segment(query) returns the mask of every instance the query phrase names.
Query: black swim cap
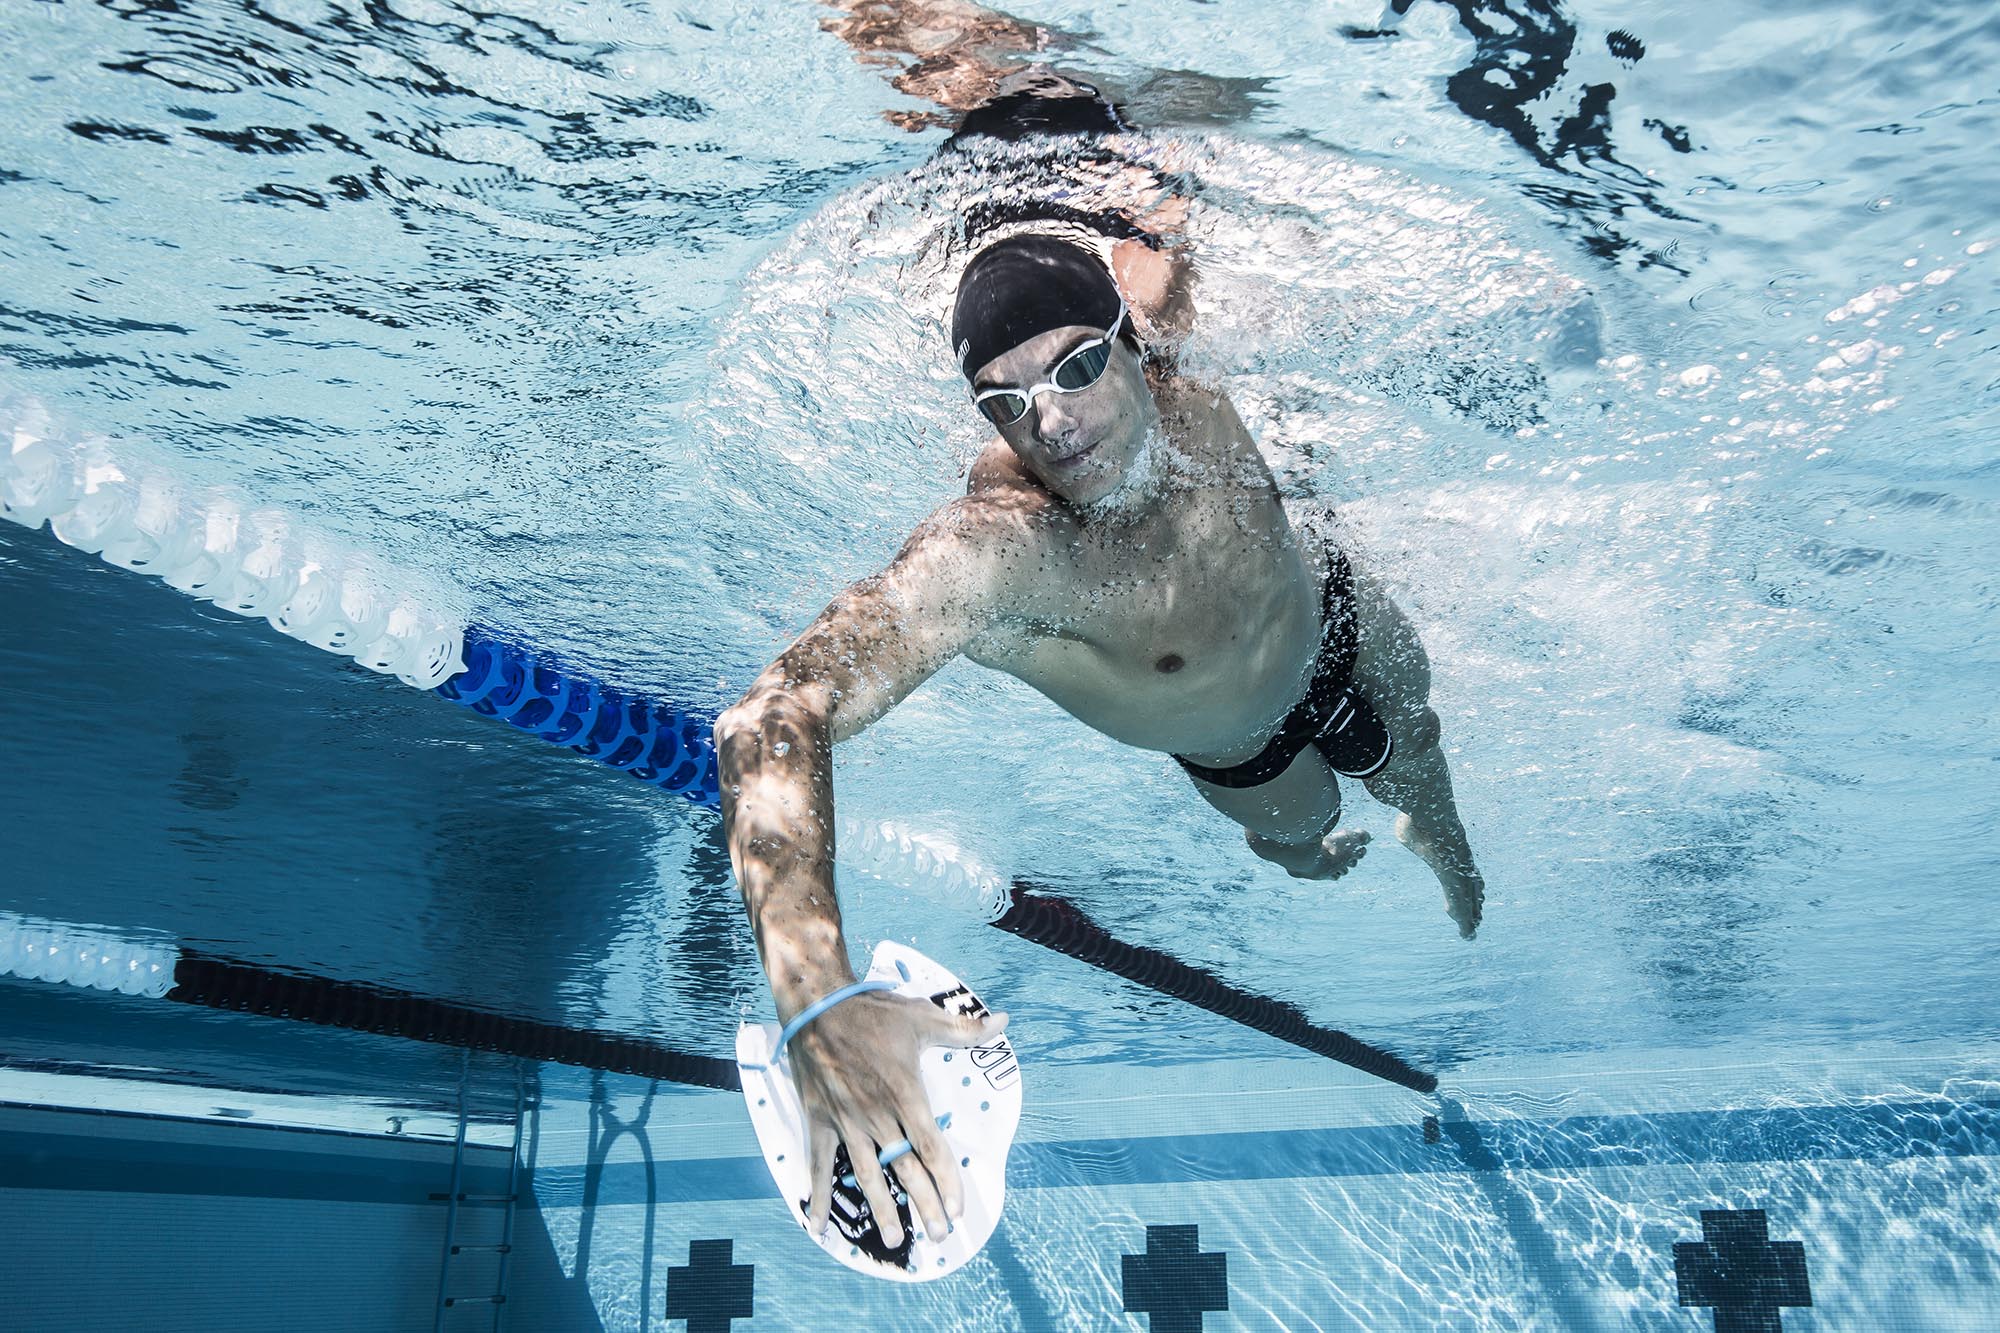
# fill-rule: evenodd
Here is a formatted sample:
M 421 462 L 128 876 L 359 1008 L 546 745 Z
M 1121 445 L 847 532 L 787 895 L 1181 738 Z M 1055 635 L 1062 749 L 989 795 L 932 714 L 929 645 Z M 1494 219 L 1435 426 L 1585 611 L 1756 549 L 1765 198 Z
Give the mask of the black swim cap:
M 1049 330 L 1075 325 L 1107 330 L 1116 319 L 1122 301 L 1108 270 L 1092 253 L 1074 244 L 1048 235 L 1026 234 L 1005 239 L 979 252 L 967 266 L 959 282 L 952 320 L 951 337 L 955 358 L 968 380 L 989 361 Z

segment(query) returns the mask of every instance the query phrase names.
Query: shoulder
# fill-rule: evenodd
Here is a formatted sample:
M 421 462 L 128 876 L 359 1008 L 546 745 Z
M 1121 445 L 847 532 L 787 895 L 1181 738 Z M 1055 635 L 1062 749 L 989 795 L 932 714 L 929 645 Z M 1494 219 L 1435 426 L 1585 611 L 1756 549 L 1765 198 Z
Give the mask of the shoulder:
M 974 466 L 966 494 L 941 505 L 917 524 L 894 562 L 904 577 L 942 584 L 1004 616 L 1037 602 L 1036 586 L 1051 568 L 1049 557 L 1067 541 L 1061 529 L 1073 521 L 1062 506 L 1024 470 L 1002 444 L 1004 459 L 989 449 Z
M 1002 481 L 982 485 L 937 507 L 914 528 L 904 554 L 919 550 L 953 553 L 956 557 L 981 564 L 1010 560 L 1049 548 L 1066 515 L 1060 504 L 1030 478 L 1025 483 Z
M 972 497 L 988 491 L 1026 487 L 1046 494 L 1003 438 L 995 436 L 982 450 L 974 462 L 967 479 L 967 497 Z
M 969 473 L 965 495 L 944 508 L 959 511 L 975 524 L 1003 531 L 1020 530 L 1020 536 L 1054 531 L 1073 521 L 1073 514 L 1037 480 L 1003 439 L 997 437 L 988 444 L 975 461 Z
M 1216 386 L 1176 373 L 1163 377 L 1155 387 L 1156 402 L 1163 418 L 1178 419 L 1184 428 L 1205 434 L 1230 436 L 1248 433 L 1226 391 Z

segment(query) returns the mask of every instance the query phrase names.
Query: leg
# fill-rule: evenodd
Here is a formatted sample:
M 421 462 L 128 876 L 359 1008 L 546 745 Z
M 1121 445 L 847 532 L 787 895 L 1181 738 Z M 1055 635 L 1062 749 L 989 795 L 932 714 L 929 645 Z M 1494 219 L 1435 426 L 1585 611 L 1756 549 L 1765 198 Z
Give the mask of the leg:
M 1372 797 L 1402 812 L 1394 828 L 1398 839 L 1419 856 L 1437 876 L 1445 892 L 1448 911 L 1467 939 L 1474 935 L 1483 911 L 1484 882 L 1476 867 L 1463 824 L 1458 813 L 1446 760 L 1438 745 L 1440 728 L 1434 712 L 1424 709 L 1425 725 L 1412 735 L 1408 747 L 1400 736 L 1389 767 L 1364 783 Z
M 1249 847 L 1259 856 L 1278 865 L 1296 878 L 1332 880 L 1347 872 L 1362 857 L 1370 836 L 1364 831 L 1332 832 L 1341 808 L 1337 780 L 1317 751 L 1308 746 L 1278 778 L 1253 788 L 1219 787 L 1191 777 L 1194 786 L 1209 804 L 1244 828 Z
M 1429 661 L 1412 625 L 1377 582 L 1355 568 L 1355 601 L 1361 641 L 1353 679 L 1387 725 L 1395 747 L 1385 770 L 1364 784 L 1372 797 L 1402 812 L 1396 824 L 1396 836 L 1428 865 L 1444 888 L 1448 911 L 1465 937 L 1471 938 L 1482 917 L 1484 889 L 1455 800 L 1447 762 L 1439 746 L 1442 725 L 1428 701 L 1431 679 Z

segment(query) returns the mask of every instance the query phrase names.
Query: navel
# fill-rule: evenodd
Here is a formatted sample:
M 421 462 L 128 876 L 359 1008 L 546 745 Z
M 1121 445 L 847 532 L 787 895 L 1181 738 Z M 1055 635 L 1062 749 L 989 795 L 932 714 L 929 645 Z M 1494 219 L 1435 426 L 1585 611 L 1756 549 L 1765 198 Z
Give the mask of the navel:
M 1169 674 L 1179 671 L 1184 665 L 1183 658 L 1175 654 L 1168 654 L 1156 660 L 1156 669 L 1163 674 Z

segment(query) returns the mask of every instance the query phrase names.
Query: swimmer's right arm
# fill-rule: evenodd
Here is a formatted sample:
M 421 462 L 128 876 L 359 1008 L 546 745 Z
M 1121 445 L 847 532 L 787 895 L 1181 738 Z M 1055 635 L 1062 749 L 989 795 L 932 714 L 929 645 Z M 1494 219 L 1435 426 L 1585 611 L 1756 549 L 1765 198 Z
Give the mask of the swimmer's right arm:
M 1017 548 L 1022 529 L 1002 501 L 970 496 L 943 507 L 920 527 L 887 568 L 840 595 L 717 722 L 715 731 L 724 824 L 730 855 L 782 1022 L 853 979 L 833 884 L 832 746 L 869 726 L 964 648 L 1010 604 L 1022 566 Z M 898 1172 L 925 1227 L 941 1234 L 962 1206 L 957 1170 L 929 1113 L 917 1072 L 917 1054 L 928 1044 L 978 1044 L 1004 1028 L 1004 1014 L 985 1021 L 951 1018 L 933 1006 L 874 991 L 845 1001 L 812 1020 L 788 1045 L 812 1129 L 813 1191 L 807 1214 L 816 1234 L 828 1217 L 834 1143 L 846 1142 L 857 1180 L 890 1245 L 901 1243 L 895 1207 L 874 1153 L 907 1136 L 925 1170 Z

